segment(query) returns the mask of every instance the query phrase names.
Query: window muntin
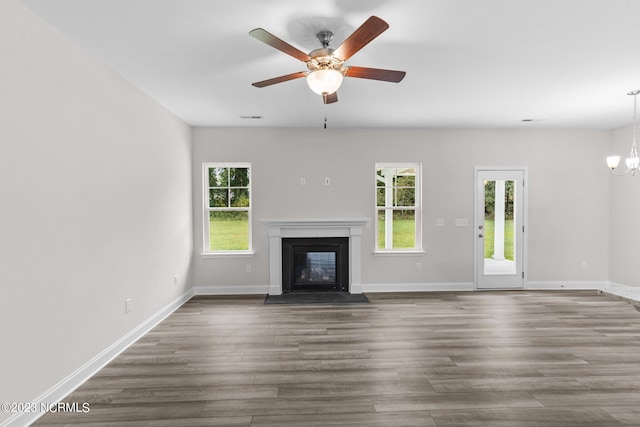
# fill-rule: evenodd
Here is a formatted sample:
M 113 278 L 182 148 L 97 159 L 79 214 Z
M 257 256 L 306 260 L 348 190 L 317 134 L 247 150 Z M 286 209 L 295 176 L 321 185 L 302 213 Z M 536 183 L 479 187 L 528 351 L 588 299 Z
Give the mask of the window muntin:
M 380 252 L 391 251 L 421 251 L 421 213 L 420 190 L 420 164 L 376 164 L 376 251 Z
M 205 208 L 204 235 L 204 253 L 250 253 L 252 249 L 251 226 L 251 180 L 250 163 L 205 163 L 203 167 L 205 196 L 204 204 Z

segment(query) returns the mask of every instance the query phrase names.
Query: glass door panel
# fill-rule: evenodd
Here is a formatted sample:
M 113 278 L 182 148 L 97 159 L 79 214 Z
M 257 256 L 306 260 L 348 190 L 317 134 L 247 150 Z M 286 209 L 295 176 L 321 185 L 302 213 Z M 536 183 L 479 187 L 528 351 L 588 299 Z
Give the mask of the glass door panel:
M 514 213 L 515 188 L 516 180 L 484 180 L 484 271 L 486 275 L 511 275 L 516 274 L 516 265 L 515 260 L 517 255 L 514 249 Z
M 523 288 L 523 275 L 524 208 L 524 170 L 477 170 L 476 181 L 476 287 L 480 289 Z

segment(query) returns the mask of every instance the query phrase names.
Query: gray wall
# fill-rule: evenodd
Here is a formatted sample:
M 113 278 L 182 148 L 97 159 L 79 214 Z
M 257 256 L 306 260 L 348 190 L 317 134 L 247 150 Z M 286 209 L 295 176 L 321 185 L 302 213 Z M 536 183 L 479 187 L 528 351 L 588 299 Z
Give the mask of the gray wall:
M 611 212 L 610 231 L 610 281 L 627 285 L 640 286 L 640 270 L 638 266 L 638 255 L 640 251 L 640 229 L 638 225 L 640 217 L 640 174 L 637 176 L 611 177 L 610 184 L 610 208 Z M 632 127 L 626 127 L 612 132 L 612 140 L 610 154 L 621 155 L 621 164 L 620 169 L 625 170 L 624 159 L 629 156 L 633 132 Z
M 0 50 L 3 64 L 0 68 L 0 258 L 0 322 L 2 346 L 0 353 L 0 402 L 31 402 L 188 290 L 191 284 L 192 234 L 191 165 L 190 127 L 92 58 L 15 1 L 0 1 Z M 124 301 L 132 297 L 134 310 L 125 315 Z M 0 412 L 0 423 L 11 414 Z
M 242 291 L 261 290 L 268 282 L 267 231 L 260 218 L 374 217 L 374 162 L 419 162 L 423 164 L 423 245 L 426 250 L 424 256 L 373 256 L 374 229 L 366 230 L 363 239 L 363 285 L 384 285 L 390 289 L 408 284 L 452 284 L 473 282 L 473 233 L 474 166 L 527 166 L 529 173 L 528 235 L 528 279 L 531 284 L 570 282 L 602 282 L 608 279 L 609 211 L 608 207 L 609 177 L 604 161 L 609 149 L 610 131 L 520 130 L 439 130 L 399 129 L 348 130 L 342 129 L 239 129 L 195 128 L 193 132 L 194 286 Z M 201 164 L 210 161 L 219 162 L 244 161 L 253 162 L 253 215 L 255 258 L 201 259 L 203 222 Z M 470 227 L 454 227 L 454 218 L 468 218 Z M 435 227 L 436 218 L 445 218 L 445 227 Z M 324 186 L 324 177 L 331 177 L 331 187 Z M 416 271 L 415 262 L 422 262 L 422 271 Z M 298 184 L 301 177 L 306 177 L 307 186 Z M 587 261 L 587 268 L 583 268 L 582 261 Z M 251 273 L 245 272 L 250 263 Z

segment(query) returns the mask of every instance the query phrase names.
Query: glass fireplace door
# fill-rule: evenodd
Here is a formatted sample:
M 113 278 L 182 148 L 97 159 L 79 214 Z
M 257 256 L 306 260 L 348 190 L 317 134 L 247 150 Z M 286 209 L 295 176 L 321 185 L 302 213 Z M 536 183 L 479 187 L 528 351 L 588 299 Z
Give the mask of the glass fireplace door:
M 337 290 L 337 252 L 333 250 L 325 251 L 317 251 L 312 248 L 308 250 L 300 248 L 294 251 L 294 266 L 292 286 L 292 290 L 297 291 L 325 289 Z
M 283 276 L 283 292 L 328 291 L 348 291 L 349 279 L 349 273 L 348 264 L 349 260 L 348 243 L 348 238 L 288 238 L 283 240 L 282 245 L 283 254 L 282 258 Z

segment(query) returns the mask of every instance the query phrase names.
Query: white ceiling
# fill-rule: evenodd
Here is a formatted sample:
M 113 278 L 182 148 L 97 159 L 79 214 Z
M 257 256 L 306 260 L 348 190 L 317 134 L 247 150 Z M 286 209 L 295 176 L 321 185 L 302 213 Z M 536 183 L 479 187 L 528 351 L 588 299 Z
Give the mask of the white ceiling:
M 321 127 L 326 116 L 329 127 L 565 128 L 612 129 L 632 123 L 633 99 L 625 94 L 640 87 L 640 1 L 636 0 L 253 0 L 216 1 L 208 0 L 22 0 L 23 3 L 189 124 L 199 126 L 264 127 Z M 347 77 L 338 93 L 340 102 L 325 106 L 301 79 L 257 89 L 250 83 L 306 69 L 305 64 L 247 35 L 250 30 L 259 26 L 306 52 L 320 47 L 314 33 L 325 28 L 335 32 L 334 48 L 373 14 L 387 21 L 391 27 L 350 59 L 346 64 L 407 71 L 405 79 L 398 84 Z M 248 119 L 241 116 L 258 116 L 262 119 Z

